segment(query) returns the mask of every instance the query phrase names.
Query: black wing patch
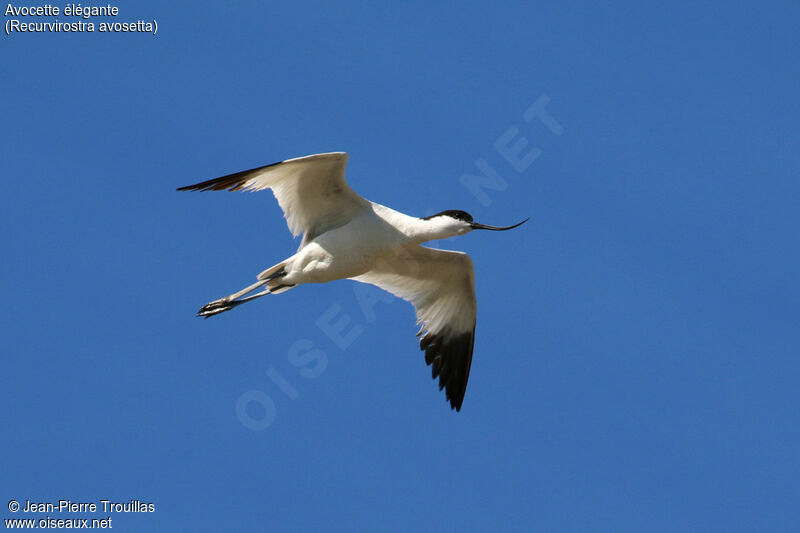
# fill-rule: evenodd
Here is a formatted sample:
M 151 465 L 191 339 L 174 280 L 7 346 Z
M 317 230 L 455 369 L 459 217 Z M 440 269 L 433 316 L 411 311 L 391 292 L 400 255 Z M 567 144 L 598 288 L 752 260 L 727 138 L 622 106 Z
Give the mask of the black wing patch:
M 460 411 L 465 393 L 470 371 L 474 344 L 474 326 L 472 332 L 452 334 L 446 331 L 441 333 L 428 332 L 420 339 L 420 347 L 425 353 L 426 363 L 432 367 L 432 379 L 439 377 L 439 390 L 445 389 L 447 400 L 451 403 L 451 408 Z
M 219 190 L 226 190 L 235 191 L 241 189 L 252 174 L 267 168 L 282 164 L 282 161 L 251 169 L 238 172 L 192 185 L 181 187 L 176 191 L 196 191 Z

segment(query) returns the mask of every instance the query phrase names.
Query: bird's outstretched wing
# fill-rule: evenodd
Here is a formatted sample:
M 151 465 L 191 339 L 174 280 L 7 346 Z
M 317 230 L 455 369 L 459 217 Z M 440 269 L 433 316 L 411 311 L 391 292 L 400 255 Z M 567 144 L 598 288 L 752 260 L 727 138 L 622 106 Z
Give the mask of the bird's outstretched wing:
M 345 152 L 332 152 L 291 159 L 217 178 L 177 189 L 181 191 L 229 190 L 234 191 L 244 190 L 255 191 L 270 188 L 284 213 L 289 229 L 295 237 L 304 232 L 304 242 L 328 230 L 342 225 L 354 217 L 359 211 L 369 207 L 369 202 L 350 188 L 345 179 L 345 172 L 348 156 Z
M 466 389 L 472 360 L 476 314 L 476 301 L 474 289 L 474 271 L 472 261 L 466 253 L 432 249 L 420 246 L 411 246 L 378 262 L 376 267 L 368 272 L 352 279 L 377 286 L 415 305 L 418 324 L 422 325 L 418 336 L 422 335 L 420 346 L 425 352 L 426 364 L 431 365 L 433 379 L 439 378 L 439 389 L 445 389 L 447 399 L 455 410 L 460 410 Z

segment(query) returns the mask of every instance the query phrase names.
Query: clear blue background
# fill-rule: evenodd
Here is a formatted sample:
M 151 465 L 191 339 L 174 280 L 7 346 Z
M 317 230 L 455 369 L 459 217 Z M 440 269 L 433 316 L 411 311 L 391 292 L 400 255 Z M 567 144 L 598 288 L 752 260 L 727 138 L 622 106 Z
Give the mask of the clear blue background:
M 515 7 L 457 2 L 395 4 L 196 2 L 120 2 L 118 21 L 158 20 L 159 34 L 17 34 L 0 38 L 3 136 L 0 173 L 2 304 L 0 517 L 8 500 L 152 501 L 157 511 L 148 515 L 114 515 L 114 528 L 125 531 L 429 531 L 800 532 L 799 252 L 800 126 L 797 3 L 791 2 L 597 6 L 594 2 Z M 477 233 L 442 244 L 471 254 L 476 268 L 479 317 L 471 379 L 461 413 L 450 412 L 417 347 L 412 307 L 398 300 L 376 303 L 373 316 L 365 315 L 350 282 L 302 287 L 203 322 L 193 316 L 199 306 L 250 283 L 256 274 L 296 249 L 271 194 L 177 193 L 175 187 L 290 157 L 331 150 L 349 151 L 348 181 L 365 197 L 418 216 L 445 209 L 464 209 L 487 224 L 509 224 L 529 215 L 532 221 L 511 233 Z M 237 398 L 255 389 L 275 403 L 275 419 L 264 431 L 249 430 L 236 415 Z M 512 126 L 542 155 L 520 174 L 493 148 L 497 138 Z M 508 184 L 484 205 L 458 181 L 484 158 Z M 315 323 L 334 304 L 364 332 L 343 351 Z M 327 354 L 328 367 L 309 380 L 286 358 L 290 345 L 305 338 Z M 560 136 L 521 115 L 542 94 L 550 98 L 547 109 L 564 128 Z M 292 400 L 266 375 L 272 367 L 298 392 Z M 249 417 L 266 414 L 250 404 Z

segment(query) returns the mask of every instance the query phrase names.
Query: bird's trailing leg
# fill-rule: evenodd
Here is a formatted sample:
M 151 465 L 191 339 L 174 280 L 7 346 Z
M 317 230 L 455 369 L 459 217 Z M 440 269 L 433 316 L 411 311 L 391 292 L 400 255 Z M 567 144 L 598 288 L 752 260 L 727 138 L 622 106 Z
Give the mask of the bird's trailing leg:
M 239 305 L 271 293 L 271 290 L 266 290 L 247 297 L 229 301 L 222 299 L 210 303 L 204 306 L 198 311 L 197 316 L 201 316 L 205 318 L 230 310 Z
M 269 294 L 270 290 L 265 290 L 259 293 L 243 298 L 243 296 L 266 284 L 270 281 L 265 279 L 257 282 L 235 293 L 220 299 L 216 300 L 205 305 L 198 311 L 197 316 L 201 316 L 206 318 L 229 310 L 241 304 L 265 295 Z
M 265 276 L 263 272 L 259 277 L 259 281 L 233 294 L 207 304 L 198 311 L 197 316 L 206 318 L 232 309 L 237 306 L 265 295 L 283 291 L 295 286 L 293 285 L 283 285 L 278 281 L 272 282 L 287 275 L 282 263 L 274 267 L 273 272 L 265 271 L 269 274 Z M 267 284 L 267 288 L 261 292 L 245 297 L 246 294 L 250 293 Z

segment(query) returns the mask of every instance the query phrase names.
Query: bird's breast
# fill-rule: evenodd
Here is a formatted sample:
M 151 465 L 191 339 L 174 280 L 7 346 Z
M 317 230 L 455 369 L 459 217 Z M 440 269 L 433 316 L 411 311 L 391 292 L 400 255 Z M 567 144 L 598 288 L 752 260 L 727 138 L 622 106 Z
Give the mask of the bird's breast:
M 339 228 L 326 232 L 315 239 L 298 252 L 294 269 L 299 270 L 305 279 L 301 282 L 324 282 L 355 277 L 369 271 L 380 258 L 392 250 L 404 245 L 407 240 L 403 234 L 381 221 L 364 217 Z

